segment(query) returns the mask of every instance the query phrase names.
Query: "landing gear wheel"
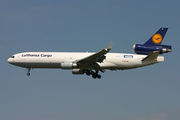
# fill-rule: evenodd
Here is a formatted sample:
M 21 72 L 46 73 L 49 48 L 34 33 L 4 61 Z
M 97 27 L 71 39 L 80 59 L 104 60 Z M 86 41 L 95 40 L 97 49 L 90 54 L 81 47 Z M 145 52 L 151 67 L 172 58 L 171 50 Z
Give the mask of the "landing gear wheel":
M 88 69 L 86 72 L 86 76 L 87 74 L 89 76 L 91 73 Z
M 87 69 L 85 73 L 87 74 L 85 75 L 89 75 L 87 76 L 92 75 L 92 78 L 96 79 L 96 78 L 100 79 L 101 77 L 102 76 L 97 73 L 100 71 L 96 70 L 96 72 L 95 72 L 91 70 Z
M 30 76 L 30 73 L 27 73 L 27 76 Z
M 100 79 L 101 77 L 101 75 L 97 75 L 97 78 Z
M 30 72 L 31 68 L 27 68 L 28 70 L 27 76 L 30 76 Z
M 98 75 L 94 74 L 91 76 L 95 79 L 98 77 L 96 76 Z

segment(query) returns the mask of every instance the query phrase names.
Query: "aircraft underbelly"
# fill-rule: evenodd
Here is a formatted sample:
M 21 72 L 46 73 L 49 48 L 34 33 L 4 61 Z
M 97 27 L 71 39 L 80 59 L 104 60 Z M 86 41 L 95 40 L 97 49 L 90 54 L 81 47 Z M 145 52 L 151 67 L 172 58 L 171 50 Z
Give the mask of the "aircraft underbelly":
M 14 65 L 27 68 L 61 68 L 60 63 L 37 63 L 33 62 L 35 63 L 18 63 L 14 64 Z

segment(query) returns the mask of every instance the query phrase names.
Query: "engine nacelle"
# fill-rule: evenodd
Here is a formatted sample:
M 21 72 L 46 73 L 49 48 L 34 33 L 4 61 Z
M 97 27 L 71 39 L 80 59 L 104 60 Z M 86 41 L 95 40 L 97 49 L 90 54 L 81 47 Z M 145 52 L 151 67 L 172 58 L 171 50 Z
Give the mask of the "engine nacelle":
M 159 54 L 168 53 L 166 52 L 171 52 L 171 46 L 165 45 L 160 45 L 150 46 L 138 44 L 134 44 L 136 45 L 133 45 L 133 52 L 137 53 L 138 54 L 149 54 L 153 52 L 154 51 L 160 51 Z
M 76 63 L 68 62 L 64 62 L 62 63 L 61 64 L 61 68 L 64 69 L 72 69 L 77 67 L 77 64 Z
M 79 74 L 84 74 L 86 72 L 82 69 L 72 69 L 72 74 L 81 75 Z

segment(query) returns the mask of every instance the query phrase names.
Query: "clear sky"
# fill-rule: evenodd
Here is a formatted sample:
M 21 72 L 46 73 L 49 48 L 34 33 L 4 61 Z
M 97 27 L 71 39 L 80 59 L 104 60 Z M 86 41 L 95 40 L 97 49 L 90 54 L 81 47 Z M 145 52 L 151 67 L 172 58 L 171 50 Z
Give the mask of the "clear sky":
M 180 0 L 91 0 L 87 1 L 83 0 L 1 0 L 0 3 L 0 92 L 0 119 L 3 120 L 180 120 L 180 75 L 179 71 L 180 65 L 179 63 L 180 59 L 179 53 L 180 41 Z M 112 41 L 114 42 L 113 49 L 109 52 L 115 52 L 132 53 L 132 44 L 143 43 L 151 37 L 160 27 L 167 27 L 169 28 L 163 42 L 166 45 L 172 45 L 173 53 L 162 54 L 165 56 L 165 61 L 157 64 L 137 69 L 120 71 L 109 71 L 105 73 L 101 73 L 102 77 L 99 81 L 85 75 L 80 76 L 76 75 L 72 75 L 71 70 L 51 69 L 35 69 L 31 70 L 31 76 L 26 76 L 27 69 L 14 66 L 9 64 L 6 60 L 12 55 L 21 52 L 33 51 L 42 52 L 70 52 L 74 51 L 81 52 L 96 52 L 107 46 Z

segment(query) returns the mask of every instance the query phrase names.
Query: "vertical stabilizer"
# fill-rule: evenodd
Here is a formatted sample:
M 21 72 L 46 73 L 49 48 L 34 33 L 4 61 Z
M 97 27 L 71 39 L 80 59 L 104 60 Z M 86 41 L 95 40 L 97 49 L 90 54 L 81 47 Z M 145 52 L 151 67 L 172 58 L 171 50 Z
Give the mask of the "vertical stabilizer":
M 152 46 L 156 45 L 161 44 L 166 33 L 168 29 L 169 28 L 160 28 L 146 43 L 144 43 L 144 45 L 148 45 Z

